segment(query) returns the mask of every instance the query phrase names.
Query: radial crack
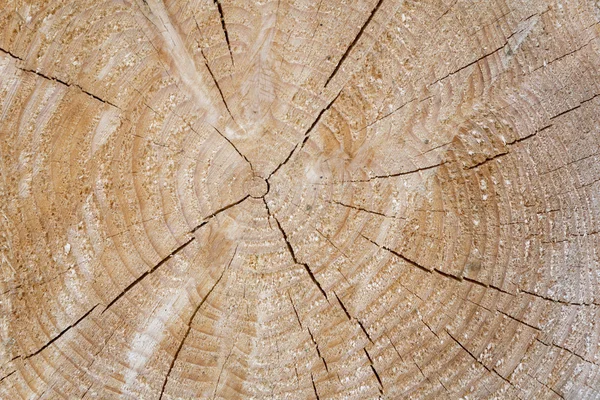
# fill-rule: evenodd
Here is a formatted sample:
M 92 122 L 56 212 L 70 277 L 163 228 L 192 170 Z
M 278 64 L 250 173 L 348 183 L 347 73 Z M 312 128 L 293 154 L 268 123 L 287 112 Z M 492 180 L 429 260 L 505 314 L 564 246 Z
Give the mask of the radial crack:
M 335 291 L 334 290 L 334 294 L 346 316 L 347 316 L 348 320 L 355 320 L 361 329 L 364 334 L 371 343 L 374 344 L 374 342 L 366 329 L 361 321 L 357 318 L 352 317 L 347 309 Z
M 368 213 L 377 215 L 389 218 L 397 218 L 380 212 L 365 209 L 361 207 L 350 205 L 340 202 L 333 200 L 335 201 L 328 201 L 329 203 L 334 204 L 361 211 Z
M 482 362 L 469 350 L 459 341 L 447 330 L 446 331 L 446 332 L 452 340 L 456 343 L 472 358 L 479 364 L 487 370 L 488 372 L 493 373 L 499 377 L 504 381 L 508 383 L 512 386 L 512 383 L 506 378 L 497 372 L 494 368 L 490 368 L 487 366 Z
M 378 373 L 368 352 L 364 347 L 363 349 L 368 359 L 371 369 L 375 376 L 379 384 L 380 388 L 380 390 L 383 390 L 383 386 L 382 381 Z
M 317 400 L 321 400 L 320 399 L 316 386 L 312 372 L 311 373 L 311 379 L 314 392 Z
M 539 332 L 542 330 L 530 324 L 512 316 L 500 310 L 496 309 L 497 312 L 519 323 L 526 326 Z
M 267 209 L 269 217 L 274 219 L 278 228 L 281 233 L 284 240 L 289 253 L 291 257 L 295 264 L 302 265 L 305 269 L 313 282 L 318 288 L 325 298 L 327 299 L 327 295 L 325 291 L 321 285 L 308 265 L 308 264 L 301 262 L 296 258 L 295 252 L 290 242 L 286 233 L 282 227 L 277 217 L 271 213 L 266 201 L 263 196 L 263 201 Z
M 290 294 L 289 295 L 289 290 L 287 293 L 295 314 L 298 322 L 301 329 L 303 328 L 303 326 L 299 317 L 299 315 Z
M 339 70 L 341 66 L 348 56 L 349 54 L 360 39 L 364 32 L 383 2 L 383 0 L 379 0 L 364 23 L 361 27 L 358 33 L 355 38 L 350 44 L 347 48 L 345 52 L 340 59 L 337 64 L 333 71 L 328 78 L 324 86 L 326 87 Z
M 432 273 L 434 271 L 432 270 L 427 268 L 410 259 L 403 255 L 385 246 L 382 246 L 377 243 L 369 238 L 365 236 L 361 233 L 360 235 L 365 239 L 373 244 L 378 247 L 394 255 L 413 266 L 418 268 L 428 273 Z
M 541 299 L 559 304 L 571 306 L 590 306 L 594 305 L 596 306 L 600 305 L 599 303 L 592 302 L 588 303 L 572 302 L 567 301 L 558 299 L 554 299 L 549 297 L 537 294 L 537 293 L 522 289 L 519 289 L 519 292 L 522 292 Z
M 142 274 L 136 279 L 132 282 L 118 295 L 106 306 L 102 312 L 102 314 L 105 312 L 114 304 L 132 289 L 146 277 L 154 272 L 161 266 L 182 250 L 196 238 L 192 237 L 174 250 L 168 255 L 161 260 L 153 267 Z
M 327 372 L 329 372 L 328 366 L 326 361 L 324 357 L 321 354 L 318 343 L 316 341 L 312 333 L 308 327 L 307 326 L 307 330 L 310 336 L 312 341 L 315 346 L 317 354 L 322 361 Z
M 214 3 L 217 7 L 218 12 L 219 12 L 221 24 L 225 37 L 229 52 L 232 63 L 232 65 L 235 65 L 230 43 L 229 35 L 227 30 L 223 11 L 222 6 L 219 0 L 214 0 Z
M 407 171 L 403 171 L 395 173 L 384 175 L 377 175 L 370 177 L 366 179 L 350 180 L 343 182 L 369 182 L 375 179 L 383 179 L 393 177 L 404 176 L 409 175 L 420 172 L 436 168 L 446 164 L 448 162 L 444 161 L 439 163 Z
M 32 73 L 38 76 L 47 80 L 56 82 L 61 84 L 67 87 L 74 87 L 78 89 L 82 92 L 91 97 L 101 102 L 109 105 L 118 109 L 120 109 L 118 106 L 109 101 L 105 100 L 94 94 L 84 89 L 78 84 L 71 84 L 64 81 L 60 79 L 55 77 L 51 77 L 45 74 L 35 70 L 20 67 L 16 65 L 16 68 L 24 72 Z M 0 48 L 0 52 L 1 52 L 19 61 L 24 62 L 24 60 L 18 56 L 9 51 Z
M 254 168 L 252 164 L 246 156 L 236 147 L 234 143 L 221 132 L 215 127 L 213 125 L 213 129 L 224 139 L 232 146 L 235 150 L 248 164 L 253 172 L 254 172 Z
M 237 252 L 237 246 L 234 253 L 227 266 L 224 268 L 219 277 L 212 286 L 207 293 L 201 300 L 194 310 L 192 314 L 188 320 L 186 330 L 182 339 L 179 345 L 171 362 L 163 383 L 160 394 L 159 399 L 162 399 L 170 374 L 173 368 L 181 350 L 191 330 L 192 323 L 194 319 L 199 311 L 201 307 L 208 298 L 218 284 L 221 280 L 224 275 L 225 271 L 229 268 Z
M 232 114 L 225 99 L 223 92 L 212 70 L 209 65 L 208 61 L 203 51 L 201 49 L 201 53 L 205 61 L 205 65 L 216 87 L 229 114 L 234 121 L 235 121 L 235 119 Z
M 286 158 L 270 173 L 266 179 L 267 181 L 284 165 L 290 160 L 293 154 L 300 145 L 300 150 L 302 149 L 308 140 L 311 132 L 316 126 L 325 112 L 330 109 L 334 102 L 338 99 L 341 94 L 343 87 L 334 98 L 328 103 L 326 107 L 322 108 L 316 118 L 313 122 L 305 132 L 302 142 L 297 143 L 292 149 Z
M 81 317 L 76 321 L 68 326 L 64 329 L 57 335 L 39 349 L 36 351 L 24 357 L 24 360 L 34 356 L 38 354 L 52 344 L 66 333 L 71 329 L 76 326 L 88 316 L 99 304 L 96 304 L 88 311 Z
M 207 224 L 210 220 L 211 219 L 215 217 L 221 213 L 235 206 L 240 204 L 250 197 L 250 195 L 247 195 L 235 202 L 225 206 L 217 210 L 211 214 L 203 218 L 203 222 L 202 222 L 198 225 L 192 229 L 190 233 L 194 233 L 200 228 Z
M 510 154 L 510 150 L 507 150 L 490 157 L 486 157 L 483 161 L 477 163 L 467 168 L 468 170 L 478 168 L 505 155 Z M 523 137 L 510 142 L 506 143 L 507 148 L 513 145 L 521 142 L 531 138 L 535 136 L 539 133 L 553 126 L 553 124 L 549 124 L 541 128 L 530 134 Z

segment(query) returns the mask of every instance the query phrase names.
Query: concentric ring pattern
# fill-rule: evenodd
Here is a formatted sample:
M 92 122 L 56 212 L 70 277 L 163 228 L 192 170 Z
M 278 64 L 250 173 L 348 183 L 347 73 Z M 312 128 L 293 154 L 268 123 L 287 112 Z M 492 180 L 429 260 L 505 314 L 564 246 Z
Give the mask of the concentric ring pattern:
M 493 0 L 297 0 L 0 0 L 0 233 L 1 293 L 0 397 L 8 399 L 173 399 L 177 398 L 370 399 L 600 399 L 600 25 L 600 7 L 595 1 Z

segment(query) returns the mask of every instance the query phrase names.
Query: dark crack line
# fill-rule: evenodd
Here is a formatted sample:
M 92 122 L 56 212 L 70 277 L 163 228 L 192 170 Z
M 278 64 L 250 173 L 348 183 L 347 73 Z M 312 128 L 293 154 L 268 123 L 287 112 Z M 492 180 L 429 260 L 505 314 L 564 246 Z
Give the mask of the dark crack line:
M 209 65 L 208 61 L 204 53 L 201 49 L 201 53 L 205 61 L 205 65 L 215 85 L 228 112 L 234 122 L 235 122 L 235 118 L 233 116 L 226 100 L 225 99 L 223 92 L 212 70 Z
M 508 295 L 514 296 L 514 294 L 507 291 L 495 285 L 490 284 L 486 284 L 484 283 L 468 277 L 462 277 L 463 280 L 471 283 L 488 289 L 491 288 Z
M 509 385 L 513 386 L 513 384 L 506 378 L 499 373 L 493 368 L 490 368 L 487 366 L 482 362 L 469 350 L 459 341 L 458 341 L 447 329 L 446 332 L 452 340 L 456 343 L 473 359 L 479 364 L 487 370 L 488 372 L 493 373 L 509 384 Z
M 510 142 L 506 143 L 506 147 L 509 148 L 514 145 L 518 143 L 522 142 L 536 136 L 539 133 L 548 129 L 554 125 L 552 123 L 541 128 L 530 134 L 523 137 Z M 479 162 L 476 164 L 467 168 L 469 170 L 474 169 L 486 164 L 510 153 L 508 149 L 507 150 L 490 157 L 486 157 L 483 161 Z
M 496 309 L 497 312 L 519 323 L 526 326 L 539 332 L 541 332 L 541 329 L 534 326 L 526 322 L 512 316 L 500 310 Z
M 473 61 L 461 67 L 456 70 L 449 73 L 443 77 L 438 79 L 432 83 L 427 86 L 432 86 L 437 83 L 442 81 L 449 77 L 458 73 L 473 65 L 474 65 L 488 57 L 498 52 L 504 48 L 508 45 L 510 40 L 513 36 L 522 32 L 525 28 L 514 32 L 509 35 L 506 39 L 503 45 L 500 46 L 494 50 L 484 54 L 480 57 Z M 531 18 L 533 15 L 527 18 L 527 19 Z
M 399 357 L 402 363 L 404 360 L 402 356 L 398 350 L 394 343 L 387 332 L 384 333 L 388 340 Z M 386 329 L 387 331 L 387 328 Z
M 254 172 L 254 168 L 252 164 L 249 160 L 235 145 L 232 141 L 228 138 L 219 130 L 215 127 L 213 125 L 213 129 L 224 139 L 232 146 L 235 150 L 248 164 L 253 172 Z
M 71 329 L 75 327 L 82 321 L 90 314 L 94 311 L 99 304 L 96 304 L 88 311 L 81 317 L 76 321 L 64 329 L 57 335 L 48 342 L 38 350 L 24 357 L 25 360 L 38 354 L 44 350 L 56 341 L 65 334 Z
M 430 273 L 435 273 L 442 276 L 453 280 L 459 282 L 465 281 L 488 289 L 493 289 L 505 294 L 513 296 L 515 295 L 497 286 L 483 283 L 474 279 L 462 276 L 458 276 L 445 272 L 437 268 L 430 269 L 420 264 L 415 261 L 408 258 L 402 254 L 389 248 L 385 246 L 382 246 L 377 243 L 361 233 L 359 234 L 366 240 L 370 242 L 374 245 L 392 254 L 413 266 L 425 272 Z
M 347 309 L 335 291 L 333 292 L 341 307 L 348 319 L 348 320 L 352 320 L 352 318 Z
M 296 150 L 300 145 L 300 151 L 304 147 L 310 136 L 311 131 L 316 127 L 324 113 L 329 110 L 334 103 L 339 97 L 344 88 L 342 88 L 334 98 L 328 103 L 326 107 L 322 108 L 321 110 L 313 122 L 305 132 L 303 140 L 295 145 L 290 152 L 286 158 L 270 173 L 266 179 L 267 181 L 284 165 L 290 160 Z
M 363 324 L 359 319 L 355 318 L 356 321 L 367 338 L 373 345 L 374 343 L 370 335 L 366 329 Z
M 329 372 L 328 366 L 326 361 L 324 357 L 322 355 L 320 351 L 319 346 L 314 337 L 312 333 L 308 327 L 307 326 L 307 330 L 315 347 L 318 357 L 321 359 L 327 372 Z
M 566 114 L 578 109 L 584 104 L 590 101 L 591 101 L 597 97 L 600 96 L 600 94 L 597 94 L 586 100 L 581 101 L 578 105 L 559 113 L 549 118 L 552 120 L 560 117 Z
M 4 377 L 0 378 L 0 382 L 4 381 L 7 377 L 8 378 L 16 372 L 18 370 L 14 370 L 12 371 L 6 375 Z
M 344 62 L 352 50 L 358 42 L 362 36 L 366 28 L 369 24 L 380 7 L 384 0 L 379 0 L 364 23 L 361 27 L 358 33 L 355 38 L 350 44 L 338 62 L 333 71 L 328 78 L 324 86 L 326 87 L 337 73 L 341 66 Z
M 312 372 L 311 373 L 311 379 L 314 392 L 315 395 L 317 400 L 321 400 L 320 399 L 316 386 Z
M 2 48 L 0 48 L 0 52 L 4 53 L 9 56 L 22 62 L 25 60 L 15 54 L 9 51 Z
M 303 328 L 303 326 L 299 317 L 299 315 L 296 308 L 294 303 L 288 290 L 287 294 L 292 306 L 296 317 L 298 322 L 301 329 Z
M 251 196 L 247 195 L 235 202 L 225 206 L 217 210 L 203 219 L 203 222 L 198 225 L 194 228 L 192 229 L 190 233 L 194 233 L 200 228 L 204 226 L 213 218 L 217 216 L 223 212 L 228 210 L 231 208 L 240 204 L 246 200 Z
M 548 389 L 558 396 L 559 398 L 564 399 L 565 399 L 564 397 L 555 390 L 546 384 L 545 384 L 538 379 L 537 377 L 533 376 L 528 373 L 526 373 L 526 375 L 533 379 L 534 379 L 540 384 Z
M 207 293 L 201 300 L 190 317 L 187 323 L 187 327 L 183 337 L 179 345 L 171 362 L 163 383 L 160 394 L 159 399 L 162 399 L 170 375 L 181 350 L 188 336 L 191 331 L 192 323 L 197 314 L 202 306 L 211 294 L 215 288 L 221 280 L 224 274 L 231 264 L 237 252 L 237 245 L 234 253 L 227 266 L 224 268 L 219 277 L 212 286 Z
M 365 239 L 370 242 L 374 245 L 394 255 L 413 266 L 424 271 L 428 273 L 432 273 L 434 271 L 423 266 L 401 254 L 385 246 L 382 246 L 377 243 L 364 235 L 361 233 L 359 234 Z
M 32 73 L 49 81 L 53 81 L 61 84 L 67 87 L 74 87 L 78 89 L 82 92 L 91 97 L 105 104 L 107 104 L 120 110 L 118 106 L 111 102 L 103 99 L 96 95 L 84 89 L 78 84 L 70 84 L 58 78 L 52 77 L 45 74 L 32 69 L 24 68 L 16 66 L 16 68 L 24 72 Z M 0 48 L 0 52 L 1 52 L 11 57 L 24 63 L 24 59 L 23 59 L 9 51 Z
M 281 233 L 284 240 L 289 253 L 294 263 L 303 266 L 313 282 L 318 288 L 325 298 L 328 299 L 326 293 L 310 268 L 307 263 L 300 262 L 296 257 L 296 255 L 286 233 L 282 227 L 277 217 L 271 213 L 266 201 L 263 196 L 263 201 L 267 209 L 269 217 L 274 219 L 278 228 Z
M 361 211 L 368 213 L 377 215 L 382 216 L 388 218 L 396 218 L 395 216 L 391 216 L 383 213 L 362 208 L 363 207 L 354 206 L 350 205 L 340 202 L 333 200 L 335 201 L 328 201 L 329 203 L 334 204 Z
M 232 65 L 235 65 L 233 56 L 230 43 L 229 35 L 227 30 L 223 11 L 222 6 L 219 0 L 214 0 L 214 4 L 218 7 L 217 8 L 220 18 L 221 25 L 224 33 L 229 52 L 232 63 Z
M 102 313 L 103 314 L 113 305 L 139 283 L 147 276 L 151 274 L 164 264 L 193 241 L 195 240 L 195 236 L 191 237 L 191 238 L 174 250 L 150 269 L 146 271 L 132 282 L 106 306 Z M 188 234 L 192 234 L 202 227 L 208 224 L 212 218 L 229 209 L 241 203 L 251 196 L 247 195 L 245 197 L 233 203 L 221 208 L 204 218 L 202 222 L 191 230 Z
M 527 290 L 519 289 L 519 291 L 541 299 L 559 304 L 570 306 L 599 306 L 600 304 L 594 302 L 590 303 L 571 302 L 563 300 L 551 298 L 546 296 L 540 295 L 534 292 L 532 292 Z
M 600 364 L 597 364 L 592 361 L 587 359 L 571 350 L 565 347 L 558 345 L 553 342 L 546 343 L 538 338 L 536 338 L 537 341 L 545 346 L 550 347 L 554 347 L 558 349 L 562 350 L 580 359 L 585 362 L 589 363 L 593 365 L 600 366 Z
M 218 389 L 221 377 L 224 369 L 233 351 L 233 349 L 235 345 L 235 340 L 234 343 L 231 348 L 222 365 L 217 379 L 213 393 L 212 399 L 214 400 L 216 396 Z
M 379 384 L 380 388 L 380 390 L 383 390 L 383 386 L 382 381 L 375 367 L 372 359 L 368 352 L 364 347 L 363 349 L 368 359 L 371 369 L 375 376 Z
M 361 321 L 357 318 L 352 317 L 342 301 L 341 300 L 335 291 L 334 290 L 334 294 L 337 300 L 348 319 L 349 320 L 355 320 L 361 329 L 363 333 L 372 344 L 374 344 L 374 342 L 366 329 Z
M 369 182 L 375 179 L 382 179 L 392 177 L 396 177 L 409 175 L 420 172 L 436 168 L 446 164 L 447 162 L 445 161 L 440 163 L 407 171 L 403 171 L 396 173 L 384 175 L 376 175 L 367 179 L 353 180 L 342 181 L 345 182 Z
M 398 111 L 402 109 L 409 104 L 417 100 L 417 98 L 414 98 L 410 100 L 397 107 L 397 108 L 382 116 L 376 119 L 359 130 L 360 131 L 362 131 L 382 120 L 385 119 L 394 114 Z M 427 98 L 432 97 L 431 95 Z
M 113 305 L 132 289 L 139 283 L 147 276 L 151 274 L 182 250 L 196 238 L 192 237 L 174 250 L 168 255 L 161 260 L 153 267 L 142 274 L 136 279 L 132 282 L 118 295 L 110 302 L 108 304 L 102 312 L 103 314 Z

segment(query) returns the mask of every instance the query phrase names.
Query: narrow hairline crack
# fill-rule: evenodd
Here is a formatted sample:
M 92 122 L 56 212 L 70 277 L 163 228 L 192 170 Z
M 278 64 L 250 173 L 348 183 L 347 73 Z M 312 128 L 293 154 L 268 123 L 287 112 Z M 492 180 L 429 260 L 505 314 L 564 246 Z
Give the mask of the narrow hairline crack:
M 107 305 L 104 309 L 101 314 L 103 314 L 113 305 L 124 296 L 146 277 L 154 272 L 187 246 L 197 238 L 193 236 L 175 249 L 150 269 L 144 272 L 124 289 L 111 301 Z M 204 218 L 202 222 L 186 234 L 193 234 L 202 227 L 206 225 L 215 217 L 221 213 L 243 202 L 251 196 L 247 195 L 245 197 L 233 203 L 221 208 Z
M 29 354 L 21 358 L 27 359 L 32 357 L 40 353 L 47 348 L 56 341 L 73 328 L 77 326 L 81 322 L 88 316 L 98 307 L 99 303 L 97 303 L 77 320 L 63 329 L 60 333 L 55 336 L 43 346 L 34 352 Z M 21 356 L 15 357 L 20 358 Z
M 267 181 L 284 165 L 289 161 L 298 147 L 300 152 L 308 140 L 313 129 L 316 127 L 324 113 L 330 109 L 334 103 L 339 97 L 344 89 L 344 87 L 342 87 L 335 97 L 323 108 L 321 110 L 313 122 L 308 128 L 305 132 L 302 141 L 297 143 L 292 149 L 288 155 L 266 178 Z
M 163 383 L 160 394 L 159 399 L 162 399 L 168 380 L 176 361 L 183 346 L 191 330 L 192 322 L 202 306 L 211 294 L 222 278 L 227 269 L 229 268 L 237 252 L 237 245 L 229 262 L 227 266 L 226 265 L 219 277 L 212 286 L 207 293 L 201 300 L 194 310 L 187 323 L 187 327 L 183 337 L 177 349 L 171 362 Z
M 348 56 L 358 42 L 362 36 L 365 30 L 373 18 L 383 2 L 383 0 L 379 0 L 370 13 L 368 17 L 361 27 L 359 31 L 354 39 L 347 48 L 345 52 L 340 59 L 336 65 L 334 69 L 326 81 L 324 87 L 326 87 L 337 73 Z
M 468 277 L 454 275 L 443 271 L 437 268 L 430 269 L 407 257 L 402 254 L 387 247 L 380 245 L 361 233 L 360 234 L 363 238 L 379 248 L 384 250 L 401 259 L 411 265 L 427 273 L 434 274 L 434 273 L 447 278 L 460 282 L 465 281 L 484 288 L 493 289 L 508 295 L 514 296 L 515 295 L 497 286 L 484 283 Z
M 365 179 L 347 180 L 341 182 L 344 183 L 350 183 L 369 182 L 376 179 L 383 179 L 392 177 L 396 177 L 409 175 L 424 171 L 430 170 L 435 168 L 440 167 L 448 163 L 447 161 L 443 161 L 435 164 L 406 171 L 402 171 L 395 173 L 384 175 L 376 175 Z
M 64 86 L 69 87 L 73 87 L 78 89 L 85 94 L 93 98 L 98 101 L 111 106 L 120 110 L 122 110 L 118 106 L 111 102 L 103 99 L 96 95 L 86 90 L 78 84 L 74 83 L 68 83 L 58 78 L 49 76 L 36 70 L 25 68 L 15 65 L 15 67 L 21 71 L 31 73 L 36 75 L 46 80 L 56 82 Z M 13 58 L 14 59 L 25 63 L 25 60 L 9 51 L 0 48 L 0 52 L 1 52 Z

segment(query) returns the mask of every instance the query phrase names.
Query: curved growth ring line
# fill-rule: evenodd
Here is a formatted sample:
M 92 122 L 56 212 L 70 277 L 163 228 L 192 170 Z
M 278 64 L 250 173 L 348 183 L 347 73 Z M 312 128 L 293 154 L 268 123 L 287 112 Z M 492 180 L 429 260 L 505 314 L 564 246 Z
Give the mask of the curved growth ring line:
M 423 0 L 293 1 L 192 0 L 0 1 L 0 317 L 0 398 L 165 399 L 216 398 L 339 399 L 595 399 L 600 398 L 600 271 L 598 256 L 600 169 L 597 115 L 600 107 L 600 10 L 596 2 Z

